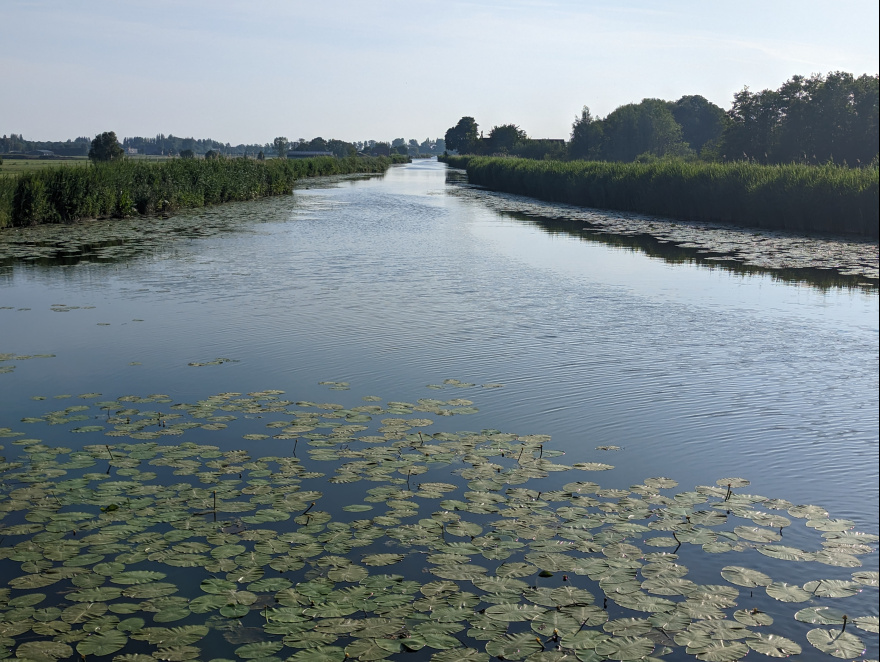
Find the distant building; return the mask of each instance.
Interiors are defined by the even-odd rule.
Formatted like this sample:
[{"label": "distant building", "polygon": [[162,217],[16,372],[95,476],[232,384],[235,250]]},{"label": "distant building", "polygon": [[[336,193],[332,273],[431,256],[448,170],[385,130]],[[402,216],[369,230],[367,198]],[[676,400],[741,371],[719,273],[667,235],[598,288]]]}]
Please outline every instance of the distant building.
[{"label": "distant building", "polygon": [[138,148],[130,147],[126,147],[124,152],[128,155],[137,155],[138,153]]},{"label": "distant building", "polygon": [[27,152],[28,155],[35,156],[46,157],[50,157],[55,155],[53,151],[49,150],[37,149],[39,150],[34,150]]},{"label": "distant building", "polygon": [[301,151],[296,150],[287,152],[287,158],[291,159],[304,158],[310,158],[324,156],[334,156],[333,152],[327,151]]}]

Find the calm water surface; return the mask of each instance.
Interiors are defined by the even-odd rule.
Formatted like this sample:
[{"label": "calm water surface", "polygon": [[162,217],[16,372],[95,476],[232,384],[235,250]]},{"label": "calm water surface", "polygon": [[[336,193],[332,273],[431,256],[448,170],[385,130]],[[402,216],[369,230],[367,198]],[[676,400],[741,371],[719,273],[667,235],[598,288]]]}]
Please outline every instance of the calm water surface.
[{"label": "calm water surface", "polygon": [[[203,239],[182,239],[166,250],[126,262],[59,267],[5,266],[0,284],[2,339],[0,351],[21,354],[54,353],[57,358],[16,362],[15,372],[0,375],[0,409],[7,420],[46,408],[28,396],[93,391],[112,394],[165,392],[181,400],[226,390],[283,389],[296,398],[328,397],[318,380],[351,381],[351,402],[370,392],[395,400],[433,395],[425,386],[448,378],[505,384],[504,389],[467,392],[481,410],[466,426],[551,434],[555,445],[579,459],[597,457],[596,445],[618,445],[616,480],[624,486],[648,475],[668,475],[686,486],[733,474],[751,479],[756,492],[801,503],[820,501],[835,514],[876,530],[878,517],[878,293],[819,289],[693,265],[669,264],[636,252],[544,233],[533,225],[488,211],[472,199],[460,200],[446,180],[445,165],[430,161],[392,169],[387,176],[300,189],[293,196],[197,212],[241,218],[240,230]],[[239,362],[193,369],[189,362],[233,358]],[[68,312],[50,311],[52,304],[82,307]]]},{"label": "calm water surface", "polygon": [[[430,160],[392,169],[385,177],[306,184],[290,196],[190,213],[190,219],[223,217],[234,222],[235,230],[204,238],[185,238],[131,260],[63,266],[15,264],[0,268],[0,334],[0,352],[23,354],[53,353],[55,358],[17,361],[15,371],[0,375],[0,424],[15,428],[20,418],[54,408],[30,396],[97,391],[107,397],[165,392],[177,401],[190,401],[224,391],[283,389],[290,398],[359,405],[366,394],[411,401],[421,397],[471,398],[481,412],[449,421],[449,429],[495,428],[521,434],[550,434],[567,462],[602,461],[617,466],[599,478],[606,487],[627,487],[649,476],[670,476],[686,489],[731,475],[748,478],[752,493],[826,507],[833,517],[853,519],[860,531],[878,532],[878,292],[775,282],[771,274],[745,275],[694,264],[671,264],[636,251],[545,232],[532,223],[491,211],[474,195],[460,196],[444,165]],[[447,378],[505,385],[499,389],[427,389]],[[351,391],[328,392],[321,380],[350,381]],[[188,366],[220,357],[237,361],[213,366]],[[79,308],[60,313],[49,309],[58,303]],[[863,559],[866,569],[876,569],[876,554]],[[595,449],[605,444],[623,447],[614,453]]]}]

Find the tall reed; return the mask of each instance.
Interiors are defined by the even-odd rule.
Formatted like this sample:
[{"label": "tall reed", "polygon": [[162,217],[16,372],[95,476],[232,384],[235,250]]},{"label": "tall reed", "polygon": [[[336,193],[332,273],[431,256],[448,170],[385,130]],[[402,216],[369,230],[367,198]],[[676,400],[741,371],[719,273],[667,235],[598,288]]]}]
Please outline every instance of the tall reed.
[{"label": "tall reed", "polygon": [[856,169],[833,165],[761,165],[747,162],[729,163],[700,163],[672,160],[649,163],[539,161],[526,159],[449,156],[442,159],[454,167],[466,168],[470,182],[490,189],[530,196],[546,200],[599,208],[638,212],[684,220],[697,220],[800,232],[822,232],[857,235],[877,239],[880,234],[880,214],[878,210],[878,169],[872,168]]},{"label": "tall reed", "polygon": [[241,158],[208,160],[180,159],[157,163],[130,160],[79,168],[60,167],[25,173],[15,178],[0,178],[0,227],[67,222],[96,217],[118,217],[169,212],[180,208],[197,207],[231,201],[251,199],[290,192],[296,180],[305,177],[353,173],[385,172],[391,163],[389,158],[351,158],[318,157],[303,159],[274,159],[262,161]]}]

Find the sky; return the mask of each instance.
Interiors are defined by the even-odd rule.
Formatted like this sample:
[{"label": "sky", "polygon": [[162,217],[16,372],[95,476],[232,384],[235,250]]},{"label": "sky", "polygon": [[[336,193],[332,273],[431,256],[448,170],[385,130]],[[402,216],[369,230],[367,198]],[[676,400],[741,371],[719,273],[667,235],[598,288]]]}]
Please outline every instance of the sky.
[{"label": "sky", "polygon": [[874,0],[739,0],[735,3],[691,0],[0,0],[0,134],[18,133],[30,140],[64,140],[113,130],[120,137],[167,135],[213,139],[234,144],[271,142],[274,137],[339,139],[348,141],[438,138],[463,116],[472,116],[486,133],[494,126],[515,123],[532,138],[567,138],[583,105],[602,118],[619,106],[646,98],[674,99],[696,93],[727,109],[738,90],[775,89],[794,75],[846,71],[857,75],[878,73],[878,3]]}]

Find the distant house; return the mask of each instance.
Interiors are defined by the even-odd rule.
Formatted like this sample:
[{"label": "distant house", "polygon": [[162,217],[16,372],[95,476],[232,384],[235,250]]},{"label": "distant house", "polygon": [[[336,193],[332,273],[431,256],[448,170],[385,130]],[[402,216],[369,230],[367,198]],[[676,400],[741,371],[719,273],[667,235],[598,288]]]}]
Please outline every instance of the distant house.
[{"label": "distant house", "polygon": [[310,158],[324,156],[334,156],[333,152],[327,151],[299,151],[296,150],[287,152],[287,157],[291,159],[306,158]]},{"label": "distant house", "polygon": [[47,157],[51,157],[55,155],[53,151],[49,150],[37,149],[39,150],[33,150],[26,153],[32,156]]},{"label": "distant house", "polygon": [[128,155],[137,155],[138,153],[138,148],[128,147],[125,148],[125,153]]}]

